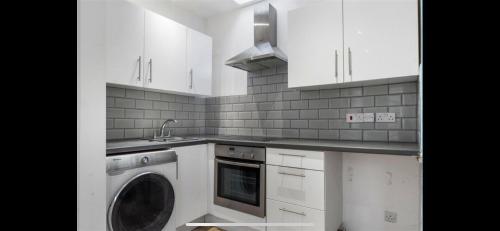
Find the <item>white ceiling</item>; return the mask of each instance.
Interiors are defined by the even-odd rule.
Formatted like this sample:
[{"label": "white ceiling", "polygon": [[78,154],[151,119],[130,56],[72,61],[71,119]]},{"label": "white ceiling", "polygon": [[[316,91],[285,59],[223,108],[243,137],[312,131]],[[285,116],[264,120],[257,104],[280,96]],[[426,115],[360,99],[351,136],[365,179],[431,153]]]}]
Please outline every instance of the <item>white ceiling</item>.
[{"label": "white ceiling", "polygon": [[248,3],[240,5],[233,0],[164,0],[172,3],[173,5],[183,9],[192,13],[200,17],[205,18],[218,14],[231,11],[239,8],[253,4],[263,0],[253,0]]}]

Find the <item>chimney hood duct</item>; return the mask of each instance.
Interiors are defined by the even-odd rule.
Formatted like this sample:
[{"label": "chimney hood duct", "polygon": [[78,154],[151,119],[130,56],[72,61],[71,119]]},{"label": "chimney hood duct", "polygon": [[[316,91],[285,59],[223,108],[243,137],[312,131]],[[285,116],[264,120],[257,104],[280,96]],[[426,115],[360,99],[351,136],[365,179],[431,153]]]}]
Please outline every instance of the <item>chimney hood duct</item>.
[{"label": "chimney hood duct", "polygon": [[252,72],[288,63],[287,62],[287,57],[277,46],[277,17],[275,8],[270,4],[265,4],[261,7],[254,8],[254,46],[248,49],[226,61],[226,65],[246,71]]}]

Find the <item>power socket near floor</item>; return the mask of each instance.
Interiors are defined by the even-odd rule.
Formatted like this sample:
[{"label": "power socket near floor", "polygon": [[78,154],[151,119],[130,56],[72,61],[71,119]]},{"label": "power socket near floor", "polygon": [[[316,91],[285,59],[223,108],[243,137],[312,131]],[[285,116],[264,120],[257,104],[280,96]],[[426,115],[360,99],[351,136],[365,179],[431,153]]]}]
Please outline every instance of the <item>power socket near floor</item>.
[{"label": "power socket near floor", "polygon": [[385,219],[386,222],[395,223],[397,222],[397,213],[395,212],[389,211],[385,210],[387,211],[384,211]]}]

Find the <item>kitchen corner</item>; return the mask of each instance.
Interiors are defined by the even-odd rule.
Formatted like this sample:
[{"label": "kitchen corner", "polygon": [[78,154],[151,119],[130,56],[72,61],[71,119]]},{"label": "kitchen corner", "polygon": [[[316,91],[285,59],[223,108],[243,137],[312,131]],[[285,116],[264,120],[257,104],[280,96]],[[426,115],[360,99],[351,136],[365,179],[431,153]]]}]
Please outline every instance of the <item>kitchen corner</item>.
[{"label": "kitchen corner", "polygon": [[86,60],[101,60],[102,87],[107,93],[98,101],[105,104],[105,130],[105,170],[98,173],[105,181],[106,188],[95,186],[106,195],[102,208],[92,208],[100,219],[99,230],[116,231],[127,230],[170,231],[208,230],[241,231],[269,231],[295,229],[311,231],[422,230],[422,164],[422,85],[419,32],[418,1],[323,0],[317,1],[289,0],[233,0],[193,1],[95,0],[100,3],[84,9],[82,20],[89,24],[85,42],[100,51],[87,54]]}]

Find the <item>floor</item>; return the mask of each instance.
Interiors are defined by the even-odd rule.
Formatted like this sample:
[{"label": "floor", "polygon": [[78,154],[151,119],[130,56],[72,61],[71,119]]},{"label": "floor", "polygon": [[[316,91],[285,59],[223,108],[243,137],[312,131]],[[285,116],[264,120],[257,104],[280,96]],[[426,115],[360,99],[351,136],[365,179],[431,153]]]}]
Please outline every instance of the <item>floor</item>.
[{"label": "floor", "polygon": [[225,230],[215,227],[198,227],[193,230],[191,231],[225,231]]}]

